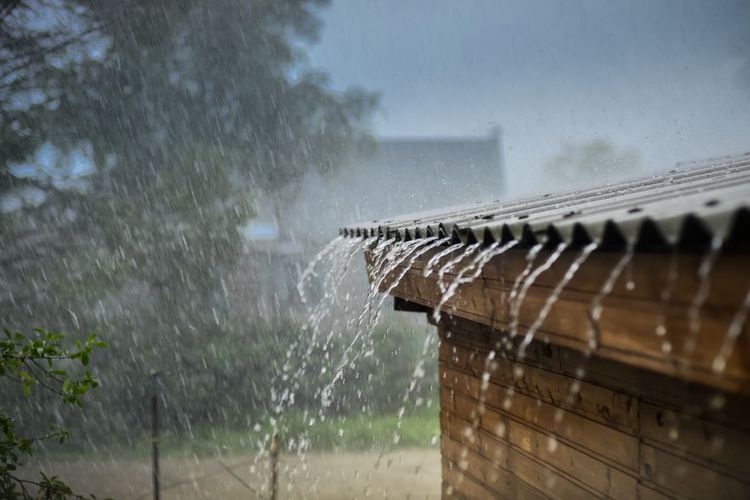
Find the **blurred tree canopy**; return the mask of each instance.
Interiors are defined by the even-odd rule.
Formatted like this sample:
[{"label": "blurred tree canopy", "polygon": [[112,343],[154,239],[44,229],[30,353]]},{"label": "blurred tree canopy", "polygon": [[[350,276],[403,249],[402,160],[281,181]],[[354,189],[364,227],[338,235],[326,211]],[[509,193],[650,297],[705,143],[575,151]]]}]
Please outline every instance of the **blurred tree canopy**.
[{"label": "blurred tree canopy", "polygon": [[[339,95],[328,90],[325,74],[301,70],[304,57],[302,43],[315,40],[320,26],[314,10],[328,2],[321,0],[220,0],[209,2],[193,0],[152,1],[80,0],[68,2],[48,0],[5,0],[2,10],[2,53],[4,57],[1,98],[3,143],[2,169],[4,184],[43,177],[44,171],[13,175],[12,164],[25,161],[41,144],[49,143],[65,151],[84,146],[97,167],[96,181],[133,197],[141,196],[145,185],[156,182],[172,169],[189,174],[196,146],[226,162],[242,158],[241,172],[256,185],[270,190],[291,183],[311,167],[325,172],[338,164],[351,145],[365,137],[363,123],[375,103],[374,95],[355,89]],[[207,167],[202,178],[213,173]]]},{"label": "blurred tree canopy", "polygon": [[557,181],[570,186],[588,182],[594,179],[605,179],[611,181],[636,176],[640,169],[640,160],[638,151],[631,148],[619,148],[605,139],[595,139],[581,143],[563,143],[562,151],[547,161],[544,166],[545,170]]},{"label": "blurred tree canopy", "polygon": [[250,343],[269,333],[269,325],[250,319],[231,325],[221,316],[227,292],[223,282],[242,252],[241,226],[253,215],[256,194],[288,193],[311,170],[326,173],[337,169],[353,150],[368,143],[367,123],[378,97],[361,89],[333,92],[324,74],[306,69],[304,46],[317,38],[320,25],[317,12],[327,0],[28,0],[1,0],[0,7],[0,231],[7,246],[3,252],[0,279],[8,293],[0,296],[10,327],[41,326],[99,332],[111,345],[107,367],[100,375],[113,401],[138,401],[146,389],[138,377],[156,365],[170,374],[174,391],[189,396],[193,388],[183,380],[183,372],[215,369],[219,375],[235,368],[211,346]]}]

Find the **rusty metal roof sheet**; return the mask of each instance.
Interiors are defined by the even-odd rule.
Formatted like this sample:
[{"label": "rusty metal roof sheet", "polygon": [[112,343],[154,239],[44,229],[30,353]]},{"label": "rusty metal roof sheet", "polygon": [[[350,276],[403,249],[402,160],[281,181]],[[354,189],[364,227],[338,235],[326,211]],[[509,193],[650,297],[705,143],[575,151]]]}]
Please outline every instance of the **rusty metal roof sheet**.
[{"label": "rusty metal roof sheet", "polygon": [[481,204],[469,204],[438,211],[409,214],[394,218],[352,225],[341,229],[341,234],[352,237],[382,237],[406,240],[431,236],[452,236],[454,240],[466,243],[519,240],[525,245],[566,243],[575,247],[595,242],[603,248],[619,249],[632,244],[639,250],[657,250],[670,248],[691,249],[706,248],[714,239],[728,246],[750,242],[750,154],[729,158],[683,169],[675,169],[664,175],[589,189]]}]

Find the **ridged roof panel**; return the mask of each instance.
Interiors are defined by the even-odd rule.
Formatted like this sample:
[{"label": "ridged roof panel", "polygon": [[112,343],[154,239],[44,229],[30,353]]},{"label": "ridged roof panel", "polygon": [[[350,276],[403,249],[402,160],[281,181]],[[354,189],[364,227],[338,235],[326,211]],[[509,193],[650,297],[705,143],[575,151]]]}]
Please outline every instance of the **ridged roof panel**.
[{"label": "ridged roof panel", "polygon": [[642,250],[673,248],[700,249],[709,245],[715,237],[729,244],[746,244],[750,239],[750,154],[674,170],[667,174],[595,188],[488,203],[471,203],[442,210],[410,214],[383,220],[351,225],[341,229],[341,234],[353,237],[393,237],[406,240],[431,236],[450,236],[463,243],[520,240],[525,245],[566,243],[575,246],[596,242],[602,247],[616,249],[631,244]]}]

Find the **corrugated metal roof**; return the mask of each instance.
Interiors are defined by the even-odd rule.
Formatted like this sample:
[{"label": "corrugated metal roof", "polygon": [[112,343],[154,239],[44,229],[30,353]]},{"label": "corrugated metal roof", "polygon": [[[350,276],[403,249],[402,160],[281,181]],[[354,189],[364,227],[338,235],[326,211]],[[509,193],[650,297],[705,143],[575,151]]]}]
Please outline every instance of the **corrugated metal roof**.
[{"label": "corrugated metal roof", "polygon": [[470,204],[438,211],[409,214],[394,218],[352,225],[341,229],[341,234],[352,237],[393,237],[404,240],[433,236],[452,236],[454,240],[466,243],[519,240],[525,245],[543,243],[552,245],[564,242],[576,247],[597,241],[601,248],[620,249],[631,243],[639,250],[654,250],[674,247],[682,249],[701,249],[709,245],[713,239],[720,238],[726,247],[750,241],[750,154],[683,169],[675,169],[663,175],[601,187],[492,203]]}]

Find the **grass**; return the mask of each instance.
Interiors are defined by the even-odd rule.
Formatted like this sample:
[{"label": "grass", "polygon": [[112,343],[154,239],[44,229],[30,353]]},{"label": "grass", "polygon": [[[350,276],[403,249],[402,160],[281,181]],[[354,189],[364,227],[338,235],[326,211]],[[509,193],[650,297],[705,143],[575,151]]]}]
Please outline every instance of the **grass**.
[{"label": "grass", "polygon": [[[405,414],[400,420],[395,414],[375,415],[361,414],[349,417],[337,416],[328,418],[323,421],[300,412],[286,415],[277,422],[284,448],[289,451],[295,451],[302,440],[306,449],[312,451],[352,451],[375,450],[383,451],[399,448],[425,448],[437,445],[439,434],[439,415],[436,406]],[[178,433],[165,429],[160,439],[160,452],[163,456],[172,458],[216,456],[255,453],[267,447],[269,438],[273,431],[271,423],[267,421],[248,428],[230,428],[219,426],[194,428],[192,434]],[[114,437],[97,439],[91,436],[88,444],[84,444],[86,439],[79,435],[73,438],[82,446],[71,449],[69,445],[50,447],[45,454],[48,458],[70,460],[82,458],[101,457],[124,459],[142,459],[149,456],[151,449],[151,437],[145,430],[136,436],[131,435],[127,442]]]},{"label": "grass", "polygon": [[[278,422],[283,444],[287,450],[295,450],[302,440],[308,449],[313,451],[391,449],[401,447],[410,447],[414,448],[436,446],[439,434],[439,421],[437,408],[410,415],[405,415],[399,420],[396,415],[337,417],[329,418],[323,421],[298,413],[287,415]],[[256,452],[265,446],[272,431],[271,423],[267,423],[248,430],[206,428],[198,431],[190,438],[181,439],[174,436],[165,440],[165,454],[172,456],[202,456],[220,454],[237,454],[245,452]]]}]

